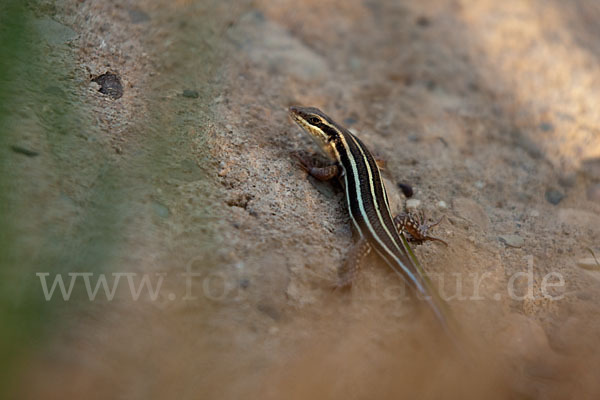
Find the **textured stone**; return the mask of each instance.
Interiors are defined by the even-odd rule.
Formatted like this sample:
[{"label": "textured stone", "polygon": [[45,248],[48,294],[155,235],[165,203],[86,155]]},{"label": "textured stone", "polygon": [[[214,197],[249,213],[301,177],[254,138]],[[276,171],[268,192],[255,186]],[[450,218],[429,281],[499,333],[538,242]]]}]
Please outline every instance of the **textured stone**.
[{"label": "textured stone", "polygon": [[107,72],[99,76],[93,78],[92,81],[100,85],[99,92],[103,94],[107,95],[115,100],[121,98],[123,94],[123,88],[120,77],[112,72]]},{"label": "textured stone", "polygon": [[148,22],[150,19],[149,15],[143,11],[138,9],[129,9],[128,12],[130,19],[133,24]]},{"label": "textured stone", "polygon": [[547,189],[545,193],[545,197],[548,202],[554,205],[558,204],[562,201],[565,196],[565,194],[558,190],[554,189]]},{"label": "textured stone", "polygon": [[558,215],[558,220],[559,222],[573,227],[582,230],[587,229],[591,229],[596,231],[600,231],[600,216],[594,213],[582,210],[576,209],[565,208],[559,210]]},{"label": "textured stone", "polygon": [[508,235],[501,235],[499,236],[499,240],[506,245],[510,247],[521,248],[524,244],[524,239],[518,235],[510,234],[506,234]]},{"label": "textured stone", "polygon": [[406,201],[406,207],[410,209],[416,209],[420,207],[421,203],[421,201],[417,199],[410,199]]},{"label": "textured stone", "polygon": [[182,96],[188,98],[193,98],[195,99],[199,97],[199,92],[196,90],[188,89],[184,89],[182,93]]},{"label": "textured stone", "polygon": [[600,270],[600,264],[597,260],[592,257],[588,258],[583,258],[578,260],[577,263],[578,267],[589,270]]},{"label": "textured stone", "polygon": [[596,202],[600,202],[600,183],[592,185],[587,189],[586,193],[587,197],[588,200]]},{"label": "textured stone", "polygon": [[597,181],[600,180],[600,158],[590,158],[592,159],[587,159],[582,162],[581,171],[587,176],[592,179]]},{"label": "textured stone", "polygon": [[510,359],[518,361],[532,361],[541,355],[553,353],[549,346],[548,339],[544,330],[536,321],[521,314],[514,313],[506,316],[506,324],[503,330],[499,333],[499,338],[503,344],[502,349]]},{"label": "textured stone", "polygon": [[231,32],[232,38],[241,45],[243,50],[254,63],[269,71],[276,71],[304,79],[321,79],[327,75],[328,68],[326,62],[319,54],[299,40],[279,24],[267,18],[263,14],[256,12],[250,12],[241,18],[238,27]]},{"label": "textured stone", "polygon": [[476,202],[470,199],[466,198],[458,198],[453,201],[453,207],[457,214],[466,219],[472,222],[479,227],[482,231],[489,231],[491,223],[488,216],[480,205]]},{"label": "textured stone", "polygon": [[74,30],[50,18],[40,18],[42,19],[35,20],[33,24],[39,36],[52,45],[57,45],[66,43],[76,38],[77,34]]}]

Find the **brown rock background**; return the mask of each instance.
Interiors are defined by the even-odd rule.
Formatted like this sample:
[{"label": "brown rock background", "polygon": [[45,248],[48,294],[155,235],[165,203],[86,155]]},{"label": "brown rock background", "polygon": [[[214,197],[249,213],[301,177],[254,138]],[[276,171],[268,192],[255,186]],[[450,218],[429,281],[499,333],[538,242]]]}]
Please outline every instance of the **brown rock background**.
[{"label": "brown rock background", "polygon": [[[593,1],[386,1],[364,0],[288,1],[61,1],[26,2],[23,42],[3,84],[2,137],[3,295],[9,396],[16,398],[473,398],[598,398],[599,273],[587,259],[600,255],[600,205],[592,194],[600,179],[596,168],[600,154],[599,6]],[[385,176],[396,212],[404,201],[395,183],[411,183],[419,207],[432,219],[447,216],[436,232],[450,247],[429,242],[415,251],[446,297],[461,329],[461,352],[451,349],[438,327],[402,296],[399,280],[373,257],[349,292],[332,292],[329,288],[353,241],[341,187],[308,179],[290,156],[291,151],[315,151],[313,143],[286,117],[288,105],[315,105],[352,130],[386,163]],[[89,302],[81,274],[70,300],[44,301],[38,274],[92,273],[92,287],[101,273],[112,283],[116,274],[128,273],[137,286],[145,276],[151,284],[163,279],[155,298],[133,299],[124,275],[112,301],[101,294]],[[107,72],[120,76],[124,94],[116,100],[101,93],[92,79]],[[555,300],[543,296],[542,287],[559,275],[565,284],[548,290]],[[532,281],[510,279],[531,272]],[[508,296],[511,281],[518,299]],[[186,267],[198,275],[186,280]]]}]

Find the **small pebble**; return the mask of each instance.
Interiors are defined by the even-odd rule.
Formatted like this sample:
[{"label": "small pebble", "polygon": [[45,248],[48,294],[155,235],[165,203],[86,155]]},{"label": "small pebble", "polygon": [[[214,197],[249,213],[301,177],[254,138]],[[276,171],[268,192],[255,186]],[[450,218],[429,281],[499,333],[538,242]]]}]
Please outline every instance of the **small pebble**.
[{"label": "small pebble", "polygon": [[507,246],[510,247],[519,248],[523,246],[524,244],[524,239],[518,235],[501,235],[497,238],[503,243]]},{"label": "small pebble", "polygon": [[513,132],[514,138],[515,136],[517,146],[520,147],[528,153],[531,157],[535,159],[539,159],[543,157],[544,153],[535,142],[530,139],[529,137],[519,130]]},{"label": "small pebble", "polygon": [[447,207],[448,207],[446,202],[444,201],[439,201],[438,203],[438,207],[443,209],[447,209]]},{"label": "small pebble", "polygon": [[588,200],[598,202],[600,202],[600,183],[588,187],[587,192],[587,196]]},{"label": "small pebble", "polygon": [[562,187],[566,188],[573,187],[575,184],[577,179],[577,175],[574,173],[567,173],[569,174],[564,174],[560,176],[559,175],[558,182],[561,186]]},{"label": "small pebble", "polygon": [[350,64],[351,69],[355,70],[359,70],[362,66],[362,62],[361,62],[360,58],[356,57],[351,57],[349,61],[349,66]]},{"label": "small pebble", "polygon": [[279,320],[281,316],[279,311],[274,307],[270,305],[266,304],[259,304],[257,307],[258,310],[268,316],[274,320]]},{"label": "small pebble", "polygon": [[123,87],[119,76],[111,72],[107,72],[103,74],[93,78],[92,81],[100,85],[99,92],[103,94],[107,95],[115,100],[121,98],[123,94]]},{"label": "small pebble", "polygon": [[584,269],[589,270],[600,270],[600,265],[597,260],[592,257],[588,257],[590,258],[584,258],[577,261],[577,266]]},{"label": "small pebble", "polygon": [[414,209],[418,208],[421,204],[421,201],[417,199],[410,199],[406,201],[406,208],[410,208]]},{"label": "small pebble", "polygon": [[152,202],[152,206],[154,210],[157,215],[163,218],[167,218],[169,215],[169,210],[166,206],[162,204],[157,202]]},{"label": "small pebble", "polygon": [[428,17],[424,16],[419,16],[416,21],[417,25],[421,27],[426,27],[430,26],[431,22],[431,21]]},{"label": "small pebble", "polygon": [[185,89],[182,93],[183,97],[190,98],[194,98],[194,99],[199,97],[199,93],[197,90]]},{"label": "small pebble", "polygon": [[534,209],[530,211],[530,216],[533,217],[539,217],[540,215],[539,211]]},{"label": "small pebble", "polygon": [[345,118],[343,121],[346,126],[355,124],[357,121],[356,119],[352,117],[347,117],[349,118]]},{"label": "small pebble", "polygon": [[540,129],[545,132],[549,132],[554,131],[554,127],[552,123],[546,122],[542,122],[539,126]]},{"label": "small pebble", "polygon": [[600,157],[583,160],[581,169],[583,173],[589,177],[594,180],[600,180]]},{"label": "small pebble", "polygon": [[409,185],[405,183],[398,183],[397,185],[401,190],[403,193],[405,197],[409,198],[413,196],[414,195],[414,191],[412,187]]},{"label": "small pebble", "polygon": [[239,281],[239,286],[244,289],[248,288],[250,285],[250,280],[248,278],[244,278]]},{"label": "small pebble", "polygon": [[559,204],[564,198],[565,196],[566,195],[561,192],[555,189],[547,189],[545,193],[545,197],[548,202],[554,205],[555,205]]},{"label": "small pebble", "polygon": [[279,332],[279,328],[275,326],[273,326],[269,328],[269,334],[274,335],[278,333]]},{"label": "small pebble", "polygon": [[476,181],[474,185],[475,187],[479,189],[483,189],[485,185],[484,184],[482,181]]},{"label": "small pebble", "polygon": [[10,146],[10,147],[13,152],[21,154],[30,157],[34,157],[39,155],[39,153],[33,150],[27,149],[23,147],[15,145]]},{"label": "small pebble", "polygon": [[128,11],[128,12],[130,19],[133,24],[136,24],[146,22],[150,20],[150,18],[148,14],[140,10],[133,9],[129,10]]}]

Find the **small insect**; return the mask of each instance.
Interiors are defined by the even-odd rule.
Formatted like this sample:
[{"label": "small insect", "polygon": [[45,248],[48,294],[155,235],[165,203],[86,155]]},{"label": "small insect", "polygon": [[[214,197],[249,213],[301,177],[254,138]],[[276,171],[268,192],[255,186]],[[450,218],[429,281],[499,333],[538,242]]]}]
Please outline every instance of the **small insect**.
[{"label": "small insect", "polygon": [[449,245],[443,240],[429,235],[429,230],[441,223],[443,217],[436,222],[431,224],[427,223],[423,211],[420,211],[417,215],[413,215],[410,213],[399,213],[394,219],[394,223],[398,231],[405,234],[407,240],[412,243],[419,245],[424,243],[426,241],[437,241],[442,243],[447,246]]}]

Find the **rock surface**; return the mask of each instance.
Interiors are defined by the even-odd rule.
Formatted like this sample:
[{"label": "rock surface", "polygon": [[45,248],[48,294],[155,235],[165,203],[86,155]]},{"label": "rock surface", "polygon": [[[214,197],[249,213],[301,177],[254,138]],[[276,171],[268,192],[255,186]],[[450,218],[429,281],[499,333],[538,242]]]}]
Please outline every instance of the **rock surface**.
[{"label": "rock surface", "polygon": [[[598,183],[600,81],[597,77],[600,49],[597,38],[600,10],[593,1],[381,1],[155,1],[26,2],[33,32],[15,55],[16,70],[0,82],[11,98],[2,104],[0,122],[8,135],[2,135],[2,216],[13,229],[7,297],[25,308],[31,319],[4,326],[20,345],[35,343],[15,365],[16,398],[349,398],[586,398],[600,398],[597,374],[600,358],[596,339],[600,333],[598,272],[576,267],[600,241],[600,204],[589,198],[589,188]],[[372,253],[349,291],[330,290],[354,240],[342,186],[309,179],[291,155],[294,151],[318,152],[313,142],[292,123],[285,110],[292,104],[317,106],[356,133],[386,166],[383,171],[394,213],[412,204],[433,220],[446,216],[435,232],[450,244],[426,243],[414,251],[452,311],[464,336],[463,347],[478,355],[471,366],[457,360],[442,332],[389,268]],[[72,301],[45,302],[37,273],[79,273]],[[123,90],[119,99],[107,98],[90,79],[117,70]],[[102,273],[110,284],[117,273],[123,273],[113,299],[99,289],[96,300],[88,300],[84,275],[92,289]],[[407,201],[396,186],[403,181],[414,187],[415,198]],[[136,290],[145,278],[157,291]],[[10,146],[36,151],[29,158]],[[568,196],[546,196],[548,188]]]}]

